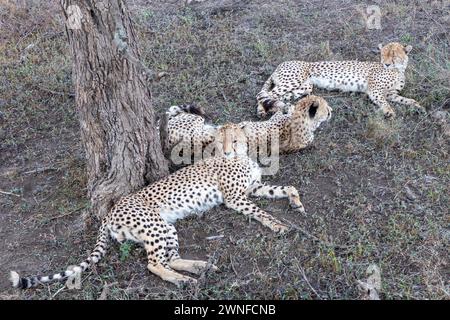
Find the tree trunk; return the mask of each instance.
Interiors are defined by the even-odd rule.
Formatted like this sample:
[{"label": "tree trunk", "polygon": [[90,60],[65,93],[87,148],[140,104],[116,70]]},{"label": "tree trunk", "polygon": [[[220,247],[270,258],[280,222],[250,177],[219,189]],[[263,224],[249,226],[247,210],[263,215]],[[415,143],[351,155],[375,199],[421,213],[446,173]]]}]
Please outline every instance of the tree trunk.
[{"label": "tree trunk", "polygon": [[73,79],[76,96],[76,106],[81,126],[81,137],[86,151],[88,182],[88,192],[92,205],[92,212],[99,218],[103,217],[120,197],[135,191],[146,184],[168,174],[168,164],[162,153],[155,122],[154,112],[151,103],[151,94],[148,81],[154,78],[151,72],[140,63],[135,33],[126,4],[121,0],[60,0],[66,19],[66,29],[73,59]]}]

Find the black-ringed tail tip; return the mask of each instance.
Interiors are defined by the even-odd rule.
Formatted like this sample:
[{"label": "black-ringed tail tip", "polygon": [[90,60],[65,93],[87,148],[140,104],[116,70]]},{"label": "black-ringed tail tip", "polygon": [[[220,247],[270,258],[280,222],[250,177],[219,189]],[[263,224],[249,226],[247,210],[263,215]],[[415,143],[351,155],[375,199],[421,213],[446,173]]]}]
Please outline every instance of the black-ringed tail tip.
[{"label": "black-ringed tail tip", "polygon": [[86,265],[85,261],[81,266],[76,266],[66,270],[62,272],[47,276],[30,276],[22,277],[15,271],[10,271],[10,275],[9,279],[11,283],[14,288],[25,289],[37,286],[37,285],[47,283],[53,281],[60,281],[65,280],[77,273],[83,272],[86,268],[82,267]]},{"label": "black-ringed tail tip", "polygon": [[10,271],[10,275],[9,279],[12,284],[13,287],[16,288],[21,288],[21,279],[18,273],[14,271]]},{"label": "black-ringed tail tip", "polygon": [[32,287],[33,287],[41,283],[47,282],[49,281],[48,277],[41,277],[43,278],[35,277],[21,277],[18,273],[14,271],[10,271],[10,275],[9,279],[11,283],[14,288],[22,289],[26,289]]}]

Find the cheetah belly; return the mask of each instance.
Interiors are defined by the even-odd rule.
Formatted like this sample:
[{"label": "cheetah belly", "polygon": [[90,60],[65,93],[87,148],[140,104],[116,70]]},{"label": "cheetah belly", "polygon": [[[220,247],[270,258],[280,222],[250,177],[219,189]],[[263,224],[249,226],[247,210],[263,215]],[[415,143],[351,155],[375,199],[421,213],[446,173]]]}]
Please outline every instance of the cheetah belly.
[{"label": "cheetah belly", "polygon": [[320,75],[310,77],[311,83],[315,86],[325,89],[330,90],[338,90],[346,92],[365,92],[367,89],[367,80],[361,77],[356,77],[353,79],[348,78],[332,77],[328,77]]},{"label": "cheetah belly", "polygon": [[[175,195],[170,199],[168,199],[169,204],[161,209],[160,214],[163,219],[168,223],[173,224],[178,220],[191,215],[200,215],[204,212],[218,205],[223,203],[223,195],[217,187],[213,186],[214,187],[204,187],[194,190],[190,189],[185,191],[183,195]],[[192,193],[193,197],[189,197]],[[178,198],[182,199],[179,202]]]}]

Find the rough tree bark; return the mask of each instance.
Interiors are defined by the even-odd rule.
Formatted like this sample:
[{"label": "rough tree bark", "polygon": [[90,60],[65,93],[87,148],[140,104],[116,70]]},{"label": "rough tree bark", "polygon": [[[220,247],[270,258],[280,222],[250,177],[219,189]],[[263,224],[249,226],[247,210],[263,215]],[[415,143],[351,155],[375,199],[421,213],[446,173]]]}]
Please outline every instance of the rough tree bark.
[{"label": "rough tree bark", "polygon": [[122,196],[137,190],[147,183],[168,174],[168,164],[162,153],[155,122],[154,112],[151,103],[150,81],[156,78],[139,60],[140,56],[136,41],[136,37],[125,1],[119,0],[60,0],[66,19],[66,29],[73,60],[73,80],[76,96],[76,106],[81,126],[81,137],[86,151],[88,182],[88,195],[91,201],[93,214],[100,218],[108,212],[115,201]]}]

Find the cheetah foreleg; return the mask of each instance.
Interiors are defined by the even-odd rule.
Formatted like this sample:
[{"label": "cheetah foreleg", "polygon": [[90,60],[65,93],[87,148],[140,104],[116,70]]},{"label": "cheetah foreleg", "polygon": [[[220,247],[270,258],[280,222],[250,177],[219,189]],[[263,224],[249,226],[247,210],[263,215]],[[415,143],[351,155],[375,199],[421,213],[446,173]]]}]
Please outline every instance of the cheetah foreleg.
[{"label": "cheetah foreleg", "polygon": [[225,198],[225,204],[227,207],[237,211],[245,216],[250,217],[258,221],[275,232],[280,234],[285,233],[289,228],[281,222],[258,207],[245,196],[241,196],[243,197]]},{"label": "cheetah foreleg", "polygon": [[395,117],[395,112],[387,101],[383,91],[379,90],[371,90],[367,92],[367,93],[371,101],[380,108],[386,118],[391,118]]},{"label": "cheetah foreleg", "polygon": [[277,199],[288,198],[291,207],[299,212],[304,213],[305,211],[303,204],[301,203],[299,194],[296,188],[292,186],[279,186],[265,185],[261,184],[259,185],[254,185],[250,187],[249,191],[249,195],[257,197],[262,197],[270,199]]},{"label": "cheetah foreleg", "polygon": [[414,107],[417,111],[421,112],[425,112],[425,108],[419,104],[416,100],[409,98],[404,97],[394,92],[393,92],[386,94],[387,99],[392,102],[408,106]]}]

